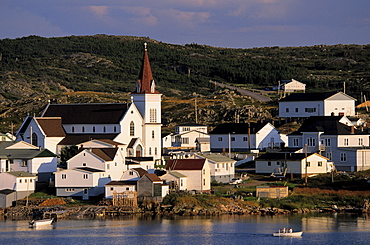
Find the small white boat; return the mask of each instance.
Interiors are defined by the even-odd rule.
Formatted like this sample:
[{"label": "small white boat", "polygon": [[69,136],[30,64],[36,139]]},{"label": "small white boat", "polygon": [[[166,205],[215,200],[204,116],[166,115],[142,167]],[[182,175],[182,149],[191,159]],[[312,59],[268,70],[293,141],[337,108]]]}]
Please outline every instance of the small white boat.
[{"label": "small white boat", "polygon": [[45,219],[41,220],[33,220],[29,222],[30,227],[37,227],[51,225],[54,221],[54,219]]},{"label": "small white boat", "polygon": [[279,232],[281,231],[273,233],[273,236],[280,237],[301,237],[303,233],[302,231],[298,232]]}]

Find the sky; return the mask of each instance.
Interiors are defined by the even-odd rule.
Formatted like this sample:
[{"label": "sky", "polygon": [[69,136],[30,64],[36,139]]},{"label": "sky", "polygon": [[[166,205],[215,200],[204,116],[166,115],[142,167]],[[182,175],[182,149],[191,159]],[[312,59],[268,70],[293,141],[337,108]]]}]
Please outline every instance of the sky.
[{"label": "sky", "polygon": [[245,48],[278,46],[282,47],[343,44],[370,44],[370,0],[0,0],[0,39],[10,38],[11,39],[33,35],[45,37],[57,37],[102,34],[147,37],[166,43],[183,45],[193,43],[218,47],[233,48]]}]

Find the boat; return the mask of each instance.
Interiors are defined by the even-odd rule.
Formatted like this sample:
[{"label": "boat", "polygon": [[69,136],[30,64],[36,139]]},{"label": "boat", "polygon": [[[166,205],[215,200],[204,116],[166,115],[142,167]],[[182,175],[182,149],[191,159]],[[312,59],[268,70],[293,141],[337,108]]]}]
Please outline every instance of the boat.
[{"label": "boat", "polygon": [[43,219],[41,220],[33,220],[29,222],[29,226],[32,227],[37,227],[51,225],[54,221],[54,219]]},{"label": "boat", "polygon": [[302,231],[298,232],[283,232],[279,231],[274,233],[273,232],[273,236],[280,237],[301,237],[303,233]]}]

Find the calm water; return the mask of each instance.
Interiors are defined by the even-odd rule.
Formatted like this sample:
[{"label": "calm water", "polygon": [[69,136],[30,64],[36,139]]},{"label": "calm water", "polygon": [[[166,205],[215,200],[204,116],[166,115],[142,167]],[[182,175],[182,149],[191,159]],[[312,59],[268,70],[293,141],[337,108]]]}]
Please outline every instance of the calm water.
[{"label": "calm water", "polygon": [[[370,244],[370,217],[345,214],[331,214],[327,215],[312,214],[308,215],[279,216],[275,217],[247,216],[227,216],[207,218],[203,217],[186,218],[182,217],[172,218],[130,218],[111,220],[60,220],[52,226],[40,229],[28,228],[28,221],[0,221],[0,244],[133,244],[264,244]],[[272,233],[283,227],[291,227],[296,231],[300,230],[304,232],[302,238],[285,238],[273,237]]]}]

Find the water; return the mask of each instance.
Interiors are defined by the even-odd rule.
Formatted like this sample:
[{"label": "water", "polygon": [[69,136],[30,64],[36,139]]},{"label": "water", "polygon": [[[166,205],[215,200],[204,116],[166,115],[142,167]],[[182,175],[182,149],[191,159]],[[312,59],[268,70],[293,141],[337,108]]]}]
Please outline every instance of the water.
[{"label": "water", "polygon": [[[215,244],[311,244],[370,244],[370,222],[367,216],[360,216],[348,214],[311,214],[307,215],[275,216],[270,217],[254,216],[242,216],[201,217],[149,218],[127,217],[119,219],[93,220],[60,220],[52,226],[41,228],[28,228],[28,221],[0,221],[0,244],[104,244]],[[291,227],[296,231],[302,230],[304,232],[302,238],[287,238],[273,237],[272,233],[283,227]]]}]

